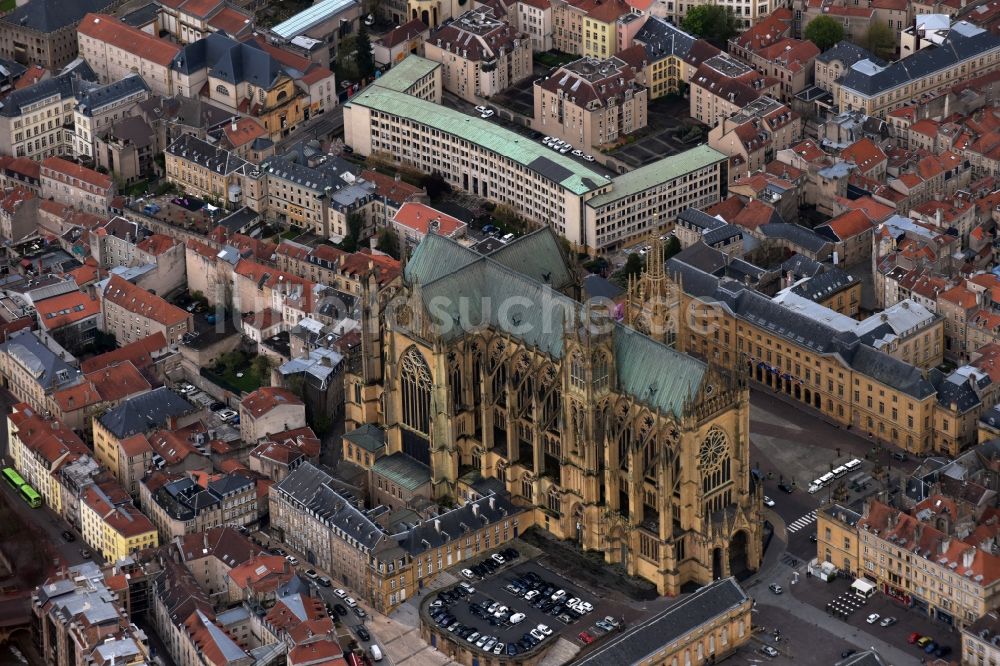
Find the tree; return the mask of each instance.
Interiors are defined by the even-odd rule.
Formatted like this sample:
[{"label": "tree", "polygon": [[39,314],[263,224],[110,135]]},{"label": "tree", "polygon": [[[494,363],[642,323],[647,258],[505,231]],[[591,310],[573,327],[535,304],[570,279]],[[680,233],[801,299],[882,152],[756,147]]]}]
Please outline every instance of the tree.
[{"label": "tree", "polygon": [[452,191],[450,184],[446,181],[440,173],[436,172],[421,176],[420,185],[427,193],[429,198],[433,201],[437,199],[443,195]]},{"label": "tree", "polygon": [[874,21],[869,24],[867,31],[861,41],[861,45],[866,48],[874,54],[885,59],[890,59],[895,55],[896,43],[896,37],[891,28],[884,21]]},{"label": "tree", "polygon": [[357,251],[361,233],[364,226],[364,219],[359,213],[349,213],[346,218],[347,228],[347,234],[338,247],[347,252],[353,252]]},{"label": "tree", "polygon": [[356,67],[360,78],[364,79],[372,75],[375,69],[372,52],[372,48],[367,27],[362,20],[355,42],[355,57]]},{"label": "tree", "polygon": [[271,366],[270,360],[267,356],[259,355],[255,357],[251,363],[251,367],[261,386],[270,386],[271,372],[270,374]]},{"label": "tree", "polygon": [[685,31],[703,38],[725,50],[728,40],[738,34],[739,30],[736,17],[731,8],[718,5],[705,5],[691,6],[682,22],[682,27]]},{"label": "tree", "polygon": [[842,24],[829,16],[824,15],[816,18],[809,22],[804,33],[804,37],[814,43],[820,51],[826,51],[844,38],[844,30]]},{"label": "tree", "polygon": [[400,257],[400,249],[398,237],[392,228],[385,226],[380,233],[378,241],[377,249],[385,253],[398,260]]},{"label": "tree", "polygon": [[664,246],[664,260],[668,259],[680,252],[681,248],[679,239],[675,236],[671,235]]}]

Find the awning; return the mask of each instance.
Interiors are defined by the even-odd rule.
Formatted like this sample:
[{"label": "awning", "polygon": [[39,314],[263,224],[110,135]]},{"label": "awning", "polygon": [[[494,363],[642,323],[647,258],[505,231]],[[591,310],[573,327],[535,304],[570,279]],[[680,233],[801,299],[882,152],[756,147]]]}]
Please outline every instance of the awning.
[{"label": "awning", "polygon": [[860,579],[856,579],[852,585],[852,589],[862,593],[866,595],[874,591],[876,586],[866,580],[858,578]]}]

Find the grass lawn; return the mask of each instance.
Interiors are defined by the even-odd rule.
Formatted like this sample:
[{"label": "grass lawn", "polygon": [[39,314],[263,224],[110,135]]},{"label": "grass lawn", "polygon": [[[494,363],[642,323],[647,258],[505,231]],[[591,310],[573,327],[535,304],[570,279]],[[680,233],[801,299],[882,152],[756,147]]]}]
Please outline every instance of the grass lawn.
[{"label": "grass lawn", "polygon": [[16,0],[0,0],[0,12],[5,13],[12,11],[16,8]]},{"label": "grass lawn", "polygon": [[580,56],[565,53],[553,50],[534,54],[533,59],[537,63],[547,67],[558,67],[578,59]]},{"label": "grass lawn", "polygon": [[264,383],[261,378],[257,376],[256,367],[250,362],[254,359],[243,352],[235,351],[223,356],[218,364],[212,368],[204,369],[211,379],[221,380],[221,383],[228,384],[229,388],[247,392],[252,392],[261,387]]}]

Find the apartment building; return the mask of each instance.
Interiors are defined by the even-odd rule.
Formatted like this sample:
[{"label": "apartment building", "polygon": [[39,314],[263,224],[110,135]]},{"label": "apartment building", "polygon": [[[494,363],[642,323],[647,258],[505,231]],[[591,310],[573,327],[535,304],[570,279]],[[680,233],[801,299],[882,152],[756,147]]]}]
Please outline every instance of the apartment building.
[{"label": "apartment building", "polygon": [[779,80],[764,76],[746,64],[727,54],[720,54],[704,60],[695,70],[690,79],[690,115],[706,125],[713,127],[725,118],[734,114],[762,96],[767,95],[773,98],[780,98]]},{"label": "apartment building", "polygon": [[[577,48],[582,48],[582,55],[602,59],[608,58],[629,45],[618,43],[618,23],[634,13],[632,6],[624,0],[583,0],[579,5],[585,10],[582,17],[581,30],[582,40]],[[577,49],[569,52],[576,53]]]},{"label": "apartment building", "polygon": [[519,0],[516,4],[516,25],[529,36],[531,44],[531,51],[536,52],[544,52],[552,49],[552,6],[549,0]]},{"label": "apartment building", "polygon": [[[933,495],[918,503],[909,513],[874,500],[867,503],[858,527],[860,573],[877,584],[880,591],[934,618],[959,628],[969,625],[996,607],[1000,593],[1000,566],[992,549],[982,547],[982,539],[996,537],[995,510],[989,509],[977,519],[961,501],[942,495]],[[955,528],[964,520],[971,520],[976,529],[963,539]]]},{"label": "apartment building", "polygon": [[282,223],[309,230],[322,237],[340,241],[349,234],[347,217],[353,214],[368,218],[368,208],[375,198],[375,186],[357,177],[356,167],[338,158],[329,157],[321,164],[309,166],[279,155],[262,161],[259,168],[262,177],[266,182],[266,209],[269,217]]},{"label": "apartment building", "polygon": [[49,401],[49,410],[54,417],[70,428],[89,436],[91,428],[91,418],[98,416],[129,398],[152,390],[152,384],[131,361],[126,360],[113,363],[100,368],[86,371],[81,382],[53,393]]},{"label": "apartment building", "polygon": [[962,647],[961,659],[962,663],[972,666],[986,666],[996,663],[1000,663],[1000,613],[996,610],[992,610],[962,629]]},{"label": "apartment building", "polygon": [[77,55],[76,26],[88,12],[110,11],[118,3],[108,0],[81,0],[57,5],[50,0],[28,0],[0,18],[0,57],[25,65],[37,65],[51,72],[56,72],[74,60]]},{"label": "apartment building", "polygon": [[421,203],[412,202],[403,205],[393,218],[388,226],[393,229],[401,243],[411,249],[420,243],[423,238],[430,232],[452,238],[460,238],[465,236],[468,225],[460,220]]},{"label": "apartment building", "polygon": [[537,131],[562,139],[584,152],[590,152],[593,148],[615,143],[630,134],[646,127],[648,94],[646,87],[637,82],[632,68],[620,58],[612,57],[601,60],[586,57],[561,67],[534,83],[534,127]]},{"label": "apartment building", "polygon": [[786,37],[773,43],[749,49],[744,60],[764,76],[778,80],[777,98],[786,103],[791,103],[797,94],[812,84],[815,71],[815,61],[821,51],[810,41]]},{"label": "apartment building", "polygon": [[37,631],[35,642],[45,663],[55,666],[72,666],[80,664],[103,664],[114,663],[120,666],[138,666],[149,663],[151,659],[145,634],[135,626],[120,597],[122,591],[118,586],[120,575],[113,569],[103,571],[91,560],[77,565],[61,568],[36,589],[31,598],[32,625]]},{"label": "apartment building", "polygon": [[859,513],[838,503],[831,503],[820,507],[816,512],[816,529],[817,559],[822,562],[829,562],[849,576],[861,576],[859,561],[858,524],[863,516]]},{"label": "apartment building", "polygon": [[248,5],[260,4],[256,2],[245,2],[231,3],[225,0],[209,0],[205,2],[188,2],[175,0],[161,4],[157,23],[182,45],[197,41],[215,32],[223,32],[235,38],[239,39],[252,33],[254,16],[253,11]]},{"label": "apartment building", "polygon": [[297,395],[285,389],[270,387],[262,387],[245,397],[240,404],[240,423],[241,437],[245,442],[254,443],[272,434],[306,426],[305,404]]},{"label": "apartment building", "polygon": [[173,95],[171,64],[182,48],[178,45],[126,24],[115,17],[105,14],[87,14],[78,27],[78,48],[80,54],[94,70],[102,83],[114,83],[134,73],[141,76],[153,93],[164,96]]},{"label": "apartment building", "polygon": [[[127,74],[109,84],[91,89],[77,96],[77,102],[73,110],[73,129],[71,136],[73,155],[78,159],[101,164],[96,149],[98,137],[108,132],[112,126],[127,117],[132,107],[150,97],[150,88],[139,74]],[[122,171],[112,169],[116,174]]]},{"label": "apartment building", "polygon": [[181,134],[164,152],[167,179],[180,187],[186,192],[204,198],[226,203],[232,207],[243,205],[257,212],[263,212],[265,203],[265,187],[261,172],[258,167],[242,159],[232,152],[220,148],[190,134]]},{"label": "apartment building", "polygon": [[670,157],[665,158],[614,178],[611,182],[611,188],[588,199],[585,204],[585,238],[593,239],[590,247],[597,252],[613,252],[654,233],[661,234],[670,229],[679,214],[689,208],[705,208],[719,201],[725,170],[726,156],[705,144]]},{"label": "apartment building", "polygon": [[125,400],[119,405],[93,420],[94,457],[111,472],[128,493],[137,496],[139,488],[138,484],[153,464],[154,454],[153,448],[146,434],[164,426],[171,427],[186,425],[196,420],[197,408],[176,393],[165,387],[161,387],[154,390]]},{"label": "apartment building", "polygon": [[479,7],[466,12],[452,21],[433,30],[424,46],[424,58],[442,64],[442,80],[445,89],[470,102],[478,103],[480,99],[490,97],[532,75],[532,54],[530,37],[510,24],[496,17],[491,7]]},{"label": "apartment building", "polygon": [[161,540],[165,542],[189,534],[226,526],[241,527],[252,525],[258,521],[257,482],[249,476],[235,472],[224,474],[209,474],[202,472],[182,474],[165,474],[161,472],[154,472],[143,479],[139,486],[139,502],[143,511],[155,525]]},{"label": "apartment building", "polygon": [[914,102],[923,104],[945,92],[958,80],[968,80],[996,70],[1000,64],[1000,37],[964,21],[954,22],[939,45],[928,46],[892,64],[884,65],[865,60],[856,63],[840,78],[835,103],[840,111],[859,110],[870,116],[886,118],[888,113]]},{"label": "apartment building", "polygon": [[17,403],[7,416],[8,440],[8,451],[15,469],[42,497],[46,505],[58,514],[62,514],[62,493],[57,474],[59,468],[88,454],[89,450],[77,434],[58,421],[36,411],[24,403]]},{"label": "apartment building", "polygon": [[115,482],[92,484],[84,488],[80,500],[81,535],[84,541],[107,561],[115,562],[146,548],[154,548],[160,543],[153,523],[133,505],[130,496]]},{"label": "apartment building", "polygon": [[50,199],[86,212],[102,215],[106,214],[117,189],[112,178],[93,170],[73,163],[59,157],[48,157],[42,162],[40,176],[42,198]]},{"label": "apartment building", "polygon": [[740,179],[761,171],[772,161],[777,151],[789,148],[801,139],[802,131],[801,116],[783,103],[767,95],[756,99],[739,111],[725,118],[708,132],[708,146],[728,156],[728,186],[732,187]]},{"label": "apartment building", "polygon": [[187,332],[194,330],[193,315],[167,302],[163,298],[137,286],[114,274],[100,292],[102,305],[103,331],[113,334],[119,345],[125,345],[156,333],[162,333],[169,342],[179,342]]},{"label": "apartment building", "polygon": [[646,56],[644,79],[650,100],[680,91],[680,85],[688,80],[687,67],[687,59],[691,48],[697,39],[666,20],[656,16],[649,16],[634,38],[634,42],[643,46]]},{"label": "apartment building", "polygon": [[95,86],[96,76],[85,64],[71,70],[13,91],[4,98],[4,103],[0,110],[0,152],[18,158],[28,158],[37,162],[49,156],[65,154],[71,142],[73,122],[73,109],[79,95]]},{"label": "apartment building", "polygon": [[59,390],[82,382],[82,374],[75,364],[75,360],[48,335],[25,329],[9,333],[5,342],[0,343],[0,374],[4,388],[10,391],[19,402],[26,403],[37,412],[42,413],[49,409],[49,397]]}]

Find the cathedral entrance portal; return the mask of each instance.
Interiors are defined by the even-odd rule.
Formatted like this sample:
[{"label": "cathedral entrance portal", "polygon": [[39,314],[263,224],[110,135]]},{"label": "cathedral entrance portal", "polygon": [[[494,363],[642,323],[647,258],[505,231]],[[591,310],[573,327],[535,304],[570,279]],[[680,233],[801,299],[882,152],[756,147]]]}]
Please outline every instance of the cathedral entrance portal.
[{"label": "cathedral entrance portal", "polygon": [[723,569],[723,549],[718,547],[713,549],[712,554],[712,575],[713,581],[721,579],[725,573]]},{"label": "cathedral entrance portal", "polygon": [[745,578],[751,571],[748,561],[748,540],[746,531],[741,530],[732,536],[729,548],[729,573],[739,579]]}]

